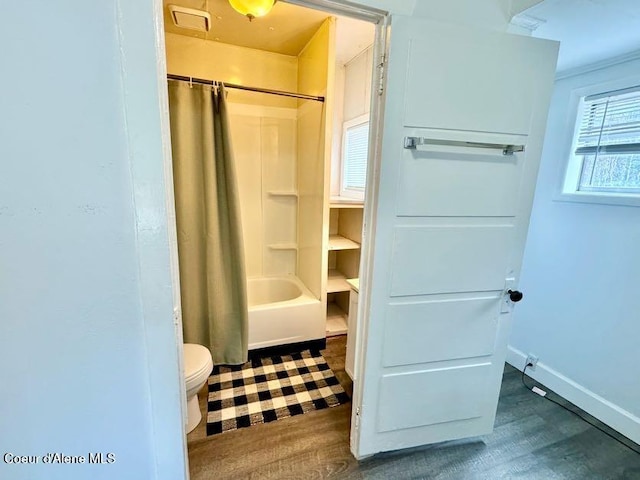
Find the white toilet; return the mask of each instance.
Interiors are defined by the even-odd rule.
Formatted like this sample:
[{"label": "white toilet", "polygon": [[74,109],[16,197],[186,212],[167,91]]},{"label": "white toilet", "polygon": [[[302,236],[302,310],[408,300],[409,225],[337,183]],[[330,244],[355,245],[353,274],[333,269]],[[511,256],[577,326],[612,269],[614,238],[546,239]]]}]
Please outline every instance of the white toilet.
[{"label": "white toilet", "polygon": [[193,344],[184,344],[184,369],[186,384],[186,393],[188,416],[187,433],[191,432],[200,422],[202,418],[197,395],[198,391],[203,387],[212,371],[213,365],[211,353],[207,348],[201,345]]}]

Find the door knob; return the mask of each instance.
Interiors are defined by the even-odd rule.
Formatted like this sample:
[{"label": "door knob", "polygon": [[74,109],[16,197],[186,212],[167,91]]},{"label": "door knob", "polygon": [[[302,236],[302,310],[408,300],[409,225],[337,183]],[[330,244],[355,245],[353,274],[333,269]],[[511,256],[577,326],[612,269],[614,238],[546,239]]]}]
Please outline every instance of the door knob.
[{"label": "door knob", "polygon": [[511,301],[515,303],[520,302],[523,298],[523,293],[519,291],[515,290],[508,290],[509,297]]}]

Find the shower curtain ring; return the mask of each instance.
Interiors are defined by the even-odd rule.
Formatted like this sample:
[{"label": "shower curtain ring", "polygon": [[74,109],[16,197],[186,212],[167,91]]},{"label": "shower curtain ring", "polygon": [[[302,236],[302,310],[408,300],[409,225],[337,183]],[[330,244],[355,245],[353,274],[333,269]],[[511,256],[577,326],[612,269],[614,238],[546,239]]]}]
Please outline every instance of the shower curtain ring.
[{"label": "shower curtain ring", "polygon": [[193,77],[189,77],[189,87],[192,88],[193,86]]}]

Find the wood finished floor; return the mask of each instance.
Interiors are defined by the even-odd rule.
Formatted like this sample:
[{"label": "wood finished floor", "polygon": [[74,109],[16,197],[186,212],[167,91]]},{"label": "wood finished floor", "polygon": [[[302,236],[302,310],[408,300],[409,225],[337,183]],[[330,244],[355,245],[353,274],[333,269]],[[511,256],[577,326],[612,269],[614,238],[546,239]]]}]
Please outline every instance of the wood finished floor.
[{"label": "wood finished floor", "polygon": [[[513,479],[640,480],[640,457],[570,413],[525,389],[520,382],[520,372],[506,365],[494,433],[486,437],[379,455],[361,462],[355,461],[349,450],[350,403],[331,408],[209,437],[205,434],[205,419],[188,437],[191,480],[260,479],[296,480],[301,479],[462,479]],[[345,337],[335,337],[328,340],[324,356],[347,392],[351,395],[351,383],[344,370]],[[201,411],[206,412],[206,386],[200,393]]]}]

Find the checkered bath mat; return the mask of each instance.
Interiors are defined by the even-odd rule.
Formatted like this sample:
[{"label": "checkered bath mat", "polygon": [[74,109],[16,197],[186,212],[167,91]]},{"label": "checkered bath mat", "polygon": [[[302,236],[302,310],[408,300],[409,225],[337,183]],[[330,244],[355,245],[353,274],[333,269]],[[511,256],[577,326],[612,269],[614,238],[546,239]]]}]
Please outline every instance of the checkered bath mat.
[{"label": "checkered bath mat", "polygon": [[350,400],[320,352],[307,351],[290,355],[269,357],[254,360],[242,366],[232,367],[216,366],[208,380],[209,386],[207,424],[207,435],[212,435],[261,423],[265,423],[315,410],[337,406]]}]

